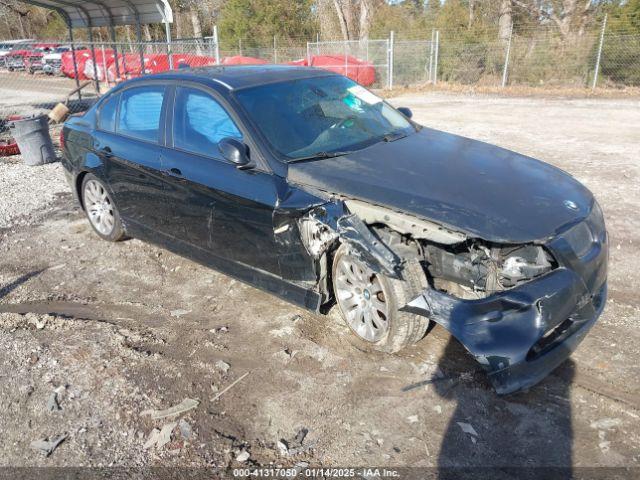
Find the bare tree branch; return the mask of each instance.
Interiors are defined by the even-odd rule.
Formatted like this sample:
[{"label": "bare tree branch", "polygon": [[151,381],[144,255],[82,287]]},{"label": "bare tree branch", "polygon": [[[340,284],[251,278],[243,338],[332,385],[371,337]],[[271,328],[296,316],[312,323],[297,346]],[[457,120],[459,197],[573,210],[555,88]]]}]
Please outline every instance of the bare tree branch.
[{"label": "bare tree branch", "polygon": [[10,3],[2,1],[0,1],[0,5],[4,6],[5,7],[11,11],[21,16],[22,17],[26,17],[31,13],[27,10],[28,11],[22,11],[19,9],[14,5]]},{"label": "bare tree branch", "polygon": [[335,9],[338,17],[338,20],[342,34],[344,40],[349,40],[349,32],[345,15],[340,0],[334,0]]}]

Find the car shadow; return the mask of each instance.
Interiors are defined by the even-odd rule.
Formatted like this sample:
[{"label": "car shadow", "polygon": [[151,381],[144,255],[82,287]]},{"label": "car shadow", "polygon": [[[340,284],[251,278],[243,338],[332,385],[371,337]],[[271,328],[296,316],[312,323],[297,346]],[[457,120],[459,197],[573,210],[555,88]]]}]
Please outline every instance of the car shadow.
[{"label": "car shadow", "polygon": [[573,432],[570,393],[571,384],[575,374],[575,364],[570,358],[560,368],[562,375],[554,375],[527,391],[499,397],[489,385],[485,375],[476,369],[471,378],[461,379],[459,373],[467,371],[473,361],[458,341],[450,335],[448,342],[437,364],[446,379],[432,383],[436,392],[447,403],[453,402],[455,406],[442,437],[437,463],[438,471],[437,478],[451,480],[479,479],[572,478],[572,458]]}]

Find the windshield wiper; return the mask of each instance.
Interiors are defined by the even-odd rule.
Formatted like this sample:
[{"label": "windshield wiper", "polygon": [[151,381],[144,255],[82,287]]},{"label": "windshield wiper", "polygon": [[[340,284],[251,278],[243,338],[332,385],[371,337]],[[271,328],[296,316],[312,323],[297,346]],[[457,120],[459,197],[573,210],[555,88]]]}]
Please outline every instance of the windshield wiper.
[{"label": "windshield wiper", "polygon": [[394,131],[384,135],[381,139],[386,142],[391,142],[404,138],[408,136],[408,134],[403,132],[404,131]]},{"label": "windshield wiper", "polygon": [[325,159],[338,157],[347,155],[354,152],[350,151],[339,151],[333,152],[321,151],[310,155],[296,158],[289,160],[288,159],[288,163],[293,163],[310,160]]}]

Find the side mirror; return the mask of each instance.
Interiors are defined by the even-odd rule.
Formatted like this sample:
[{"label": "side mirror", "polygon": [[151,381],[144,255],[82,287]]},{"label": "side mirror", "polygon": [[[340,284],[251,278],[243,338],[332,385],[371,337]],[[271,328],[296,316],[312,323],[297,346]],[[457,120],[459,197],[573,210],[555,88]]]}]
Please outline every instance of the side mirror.
[{"label": "side mirror", "polygon": [[396,109],[406,117],[410,119],[412,118],[412,111],[407,107],[400,107]]},{"label": "side mirror", "polygon": [[247,145],[237,139],[229,137],[225,137],[218,144],[219,149],[224,158],[234,164],[240,169],[245,169],[250,168],[253,166],[249,158]]}]

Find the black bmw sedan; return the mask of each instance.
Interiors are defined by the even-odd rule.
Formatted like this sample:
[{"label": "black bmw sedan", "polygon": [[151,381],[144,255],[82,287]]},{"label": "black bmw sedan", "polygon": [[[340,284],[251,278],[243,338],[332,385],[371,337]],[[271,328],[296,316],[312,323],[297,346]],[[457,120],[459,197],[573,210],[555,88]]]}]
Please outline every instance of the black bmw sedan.
[{"label": "black bmw sedan", "polygon": [[335,303],[359,346],[393,353],[424,337],[431,321],[444,326],[482,364],[499,394],[534,385],[571,354],[599,316],[605,304],[608,246],[602,211],[590,192],[568,174],[540,161],[491,145],[420,126],[412,121],[408,108],[395,109],[378,97],[345,77],[321,70],[281,66],[245,66],[189,70],[145,77],[123,83],[104,96],[84,115],[70,118],[63,129],[64,165],[68,180],[97,235],[110,242],[132,237],[154,243],[317,312],[325,312]]}]

